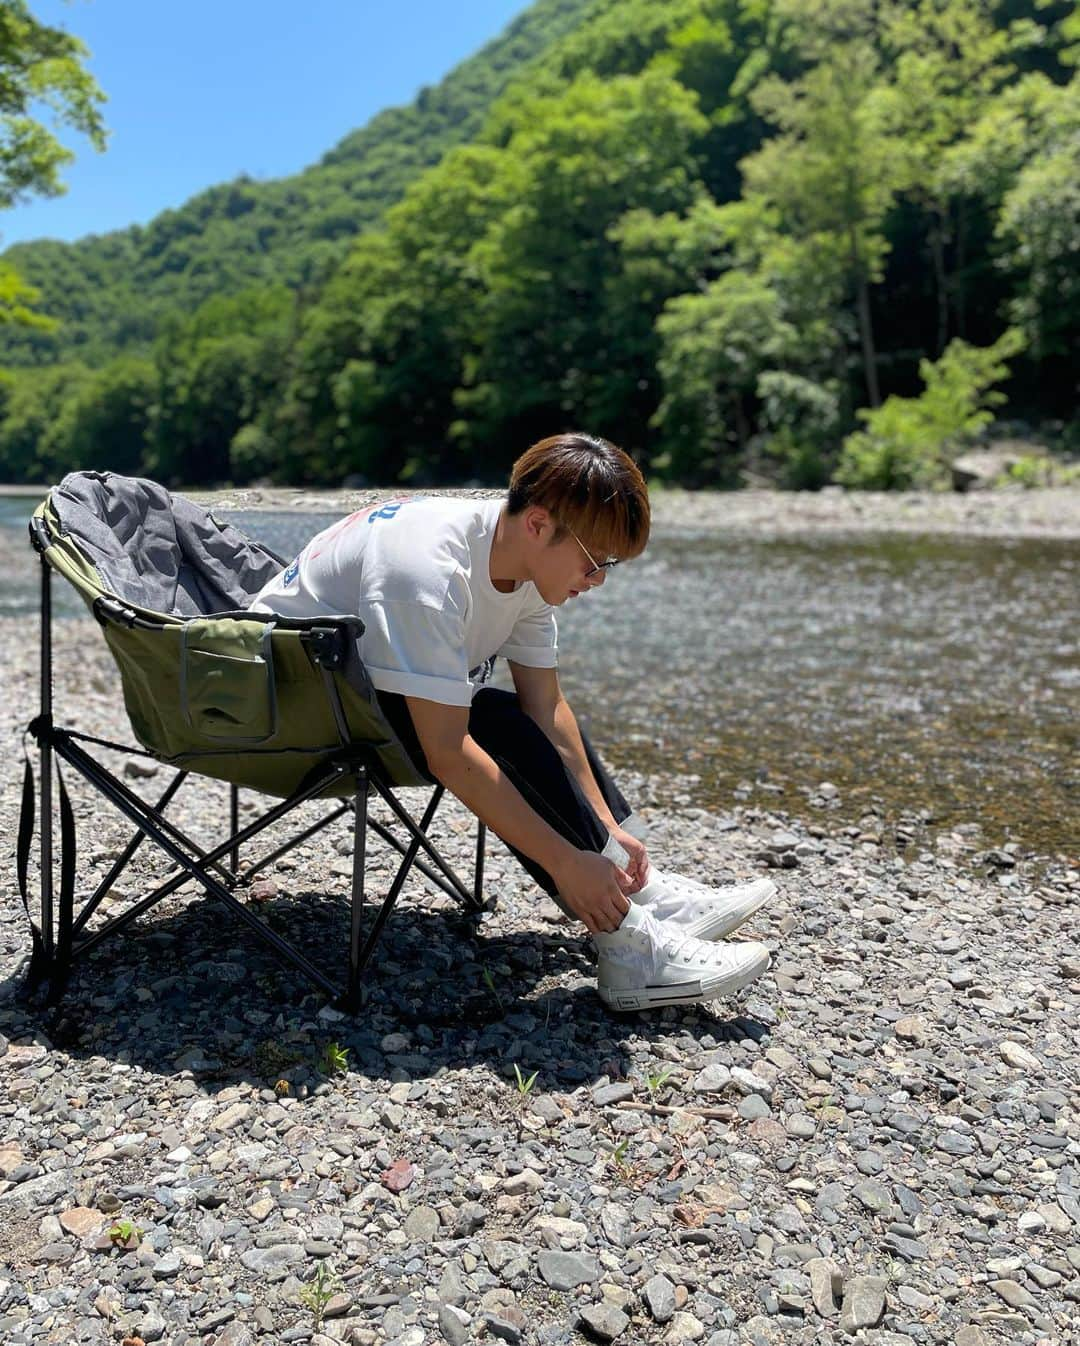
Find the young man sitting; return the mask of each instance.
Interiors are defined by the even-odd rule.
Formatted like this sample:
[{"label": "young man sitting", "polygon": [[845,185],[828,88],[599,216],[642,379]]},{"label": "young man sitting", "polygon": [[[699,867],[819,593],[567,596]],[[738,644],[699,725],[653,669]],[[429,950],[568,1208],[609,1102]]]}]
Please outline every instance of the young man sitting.
[{"label": "young man sitting", "polygon": [[[704,1001],[737,991],[769,968],[769,952],[759,943],[722,941],[776,892],[768,880],[727,888],[708,888],[652,865],[626,801],[582,732],[559,686],[555,607],[603,584],[610,567],[641,554],[649,537],[650,513],[645,481],[628,455],[602,439],[566,433],[535,444],[515,462],[506,500],[417,497],[363,509],[315,537],[289,566],[260,592],[252,607],[290,616],[358,614],[366,624],[360,650],[384,712],[418,765],[440,781],[507,844],[537,883],[590,932],[598,952],[598,992],[612,1008],[630,1010]],[[485,686],[499,655],[508,660],[516,694]]]}]

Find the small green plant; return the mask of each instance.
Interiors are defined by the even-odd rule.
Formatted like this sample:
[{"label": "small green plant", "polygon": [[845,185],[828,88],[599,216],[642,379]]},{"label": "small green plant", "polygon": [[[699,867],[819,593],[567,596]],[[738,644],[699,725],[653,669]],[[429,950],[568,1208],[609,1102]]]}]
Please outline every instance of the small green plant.
[{"label": "small green plant", "polygon": [[625,1137],[615,1145],[610,1154],[610,1160],[618,1172],[624,1177],[628,1175],[631,1169],[631,1165],[627,1157],[629,1148],[629,1138]]},{"label": "small green plant", "polygon": [[118,1219],[107,1229],[107,1234],[114,1246],[128,1245],[134,1241],[136,1243],[140,1241],[144,1231],[130,1220],[124,1219]]},{"label": "small green plant", "polygon": [[518,1095],[522,1102],[527,1098],[533,1087],[538,1076],[539,1071],[535,1071],[525,1079],[518,1064],[515,1062],[513,1067]]},{"label": "small green plant", "polygon": [[346,1073],[348,1069],[348,1048],[342,1048],[337,1042],[330,1042],[325,1045],[322,1051],[319,1062],[319,1068],[322,1074],[329,1076]]},{"label": "small green plant", "polygon": [[482,978],[487,988],[491,993],[499,1008],[500,1012],[504,1012],[504,1006],[493,975],[489,967],[485,963],[482,966]]},{"label": "small green plant", "polygon": [[652,1104],[656,1106],[663,1091],[673,1073],[673,1067],[667,1066],[658,1072],[646,1074],[643,1079]]},{"label": "small green plant", "polygon": [[327,1262],[320,1262],[311,1281],[302,1287],[299,1293],[300,1300],[312,1311],[314,1330],[317,1334],[321,1331],[326,1308],[333,1296],[342,1288],[331,1264]]}]

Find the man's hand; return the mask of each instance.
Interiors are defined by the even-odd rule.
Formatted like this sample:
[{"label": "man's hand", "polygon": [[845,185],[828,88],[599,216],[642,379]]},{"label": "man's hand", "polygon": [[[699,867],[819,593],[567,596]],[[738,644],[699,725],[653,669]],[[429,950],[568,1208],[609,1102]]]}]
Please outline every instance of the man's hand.
[{"label": "man's hand", "polygon": [[633,882],[630,876],[611,861],[595,852],[573,851],[565,864],[553,875],[562,898],[592,934],[610,932],[618,928],[630,906],[623,889],[633,889]]},{"label": "man's hand", "polygon": [[617,826],[609,826],[609,833],[627,854],[625,869],[632,882],[632,886],[625,890],[629,893],[635,893],[645,886],[648,879],[650,865],[645,844],[641,840]]}]

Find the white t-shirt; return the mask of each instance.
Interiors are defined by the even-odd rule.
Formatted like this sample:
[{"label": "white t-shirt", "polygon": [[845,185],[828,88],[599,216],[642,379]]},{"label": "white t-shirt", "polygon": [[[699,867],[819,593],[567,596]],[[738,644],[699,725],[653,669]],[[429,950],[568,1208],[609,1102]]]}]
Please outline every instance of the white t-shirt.
[{"label": "white t-shirt", "polygon": [[366,623],[360,651],[375,688],[457,706],[467,706],[489,676],[496,655],[533,668],[557,666],[557,629],[553,608],[543,600],[531,582],[521,582],[510,594],[497,591],[490,578],[489,555],[503,501],[417,497],[366,507],[313,537],[295,560],[259,592],[250,608],[288,616],[357,615]]}]

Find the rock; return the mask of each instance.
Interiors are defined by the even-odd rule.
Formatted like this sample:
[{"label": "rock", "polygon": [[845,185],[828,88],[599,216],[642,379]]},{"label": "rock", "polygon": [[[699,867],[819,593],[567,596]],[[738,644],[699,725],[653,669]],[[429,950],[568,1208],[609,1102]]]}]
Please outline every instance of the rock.
[{"label": "rock", "polygon": [[1010,468],[1022,458],[1039,453],[1038,446],[1017,441],[1004,441],[992,448],[973,449],[951,461],[950,468],[953,491],[963,493],[987,489],[999,478],[1008,474]]},{"label": "rock", "polygon": [[402,1158],[397,1160],[381,1173],[380,1180],[382,1185],[392,1192],[399,1193],[407,1189],[412,1183],[416,1176],[416,1168],[412,1163]]},{"label": "rock", "polygon": [[615,1082],[600,1087],[593,1091],[593,1103],[597,1106],[606,1106],[634,1098],[634,1086],[627,1082]]},{"label": "rock", "polygon": [[664,1275],[656,1274],[647,1281],[642,1292],[644,1300],[653,1319],[662,1324],[670,1320],[676,1311],[675,1289],[671,1281]]},{"label": "rock", "polygon": [[773,1097],[773,1087],[770,1082],[762,1078],[752,1071],[741,1067],[734,1067],[731,1071],[731,1081],[743,1095],[759,1095],[768,1100]]},{"label": "rock", "polygon": [[509,1343],[513,1346],[518,1346],[522,1339],[523,1315],[521,1324],[509,1318],[502,1317],[498,1314],[489,1312],[484,1314],[483,1321],[488,1333],[492,1336]]},{"label": "rock", "polygon": [[565,1119],[565,1115],[556,1100],[549,1095],[539,1095],[530,1102],[529,1112],[550,1125],[557,1125]]},{"label": "rock", "polygon": [[269,1247],[250,1249],[240,1255],[240,1262],[249,1270],[261,1275],[284,1271],[289,1267],[303,1261],[305,1257],[303,1246],[295,1244],[280,1244]]},{"label": "rock", "polygon": [[990,1340],[982,1330],[976,1325],[968,1324],[957,1329],[954,1339],[955,1346],[991,1346]]},{"label": "rock", "polygon": [[738,1105],[737,1111],[740,1117],[751,1122],[771,1116],[771,1110],[764,1098],[756,1094],[752,1094],[742,1099]]},{"label": "rock", "polygon": [[1019,1308],[1033,1305],[1037,1302],[1033,1296],[1015,1280],[1007,1279],[998,1279],[990,1282],[990,1286],[1011,1308]]},{"label": "rock", "polygon": [[154,1278],[158,1280],[164,1280],[171,1279],[178,1275],[180,1268],[180,1254],[174,1250],[169,1250],[153,1264],[152,1271]]},{"label": "rock", "polygon": [[1041,1073],[1042,1065],[1039,1059],[1019,1044],[1006,1040],[999,1045],[999,1053],[1002,1060],[1009,1066],[1030,1073]]},{"label": "rock", "polygon": [[470,1314],[455,1305],[445,1303],[440,1306],[438,1316],[439,1328],[445,1340],[452,1346],[463,1346],[470,1336],[472,1319]]},{"label": "rock", "polygon": [[590,1284],[599,1278],[599,1265],[596,1258],[591,1255],[557,1251],[546,1251],[540,1253],[538,1260],[538,1269],[543,1280],[553,1289],[566,1291],[571,1290],[582,1284]]},{"label": "rock", "polygon": [[889,1190],[883,1184],[872,1181],[866,1181],[856,1185],[853,1191],[856,1198],[865,1208],[879,1214],[892,1206],[892,1199]]},{"label": "rock", "polygon": [[926,1026],[922,1019],[917,1016],[909,1016],[898,1019],[893,1026],[897,1039],[918,1043],[925,1041],[926,1035]]},{"label": "rock", "polygon": [[424,1243],[428,1243],[437,1237],[440,1227],[440,1219],[437,1211],[427,1206],[417,1206],[410,1211],[404,1222],[404,1232],[411,1241]]},{"label": "rock", "polygon": [[840,1327],[847,1334],[854,1335],[864,1328],[877,1327],[885,1312],[887,1280],[883,1277],[869,1276],[856,1276],[845,1287],[840,1317]]},{"label": "rock", "polygon": [[59,1222],[64,1231],[82,1240],[98,1234],[108,1221],[108,1217],[103,1213],[95,1209],[86,1207],[75,1207],[61,1213]]},{"label": "rock", "polygon": [[705,1327],[697,1317],[688,1312],[676,1312],[671,1320],[667,1331],[664,1335],[664,1342],[674,1346],[678,1343],[698,1340],[705,1334]]},{"label": "rock", "polygon": [[455,1232],[458,1237],[467,1237],[475,1232],[485,1224],[487,1219],[487,1212],[483,1206],[474,1202],[467,1202],[459,1209],[455,1225]]},{"label": "rock", "polygon": [[621,1335],[630,1324],[630,1319],[623,1311],[613,1305],[601,1303],[588,1306],[581,1311],[580,1320],[586,1331],[599,1340],[604,1341],[612,1341]]},{"label": "rock", "polygon": [[26,1162],[24,1154],[17,1144],[10,1143],[0,1145],[0,1178],[7,1179]]},{"label": "rock", "polygon": [[731,1071],[727,1066],[720,1063],[711,1063],[700,1071],[694,1079],[691,1086],[693,1092],[705,1094],[719,1093],[725,1090],[731,1082],[732,1076]]},{"label": "rock", "polygon": [[810,1279],[811,1295],[816,1310],[821,1317],[830,1318],[836,1315],[843,1290],[843,1276],[836,1264],[829,1259],[821,1258],[812,1258],[804,1264],[804,1270]]},{"label": "rock", "polygon": [[502,1183],[503,1190],[510,1195],[523,1195],[536,1192],[542,1189],[544,1185],[544,1180],[534,1169],[525,1169],[520,1173],[507,1176]]},{"label": "rock", "polygon": [[167,1325],[165,1319],[156,1307],[150,1306],[143,1313],[139,1320],[139,1336],[147,1343],[159,1342],[165,1335]]}]

